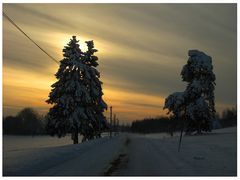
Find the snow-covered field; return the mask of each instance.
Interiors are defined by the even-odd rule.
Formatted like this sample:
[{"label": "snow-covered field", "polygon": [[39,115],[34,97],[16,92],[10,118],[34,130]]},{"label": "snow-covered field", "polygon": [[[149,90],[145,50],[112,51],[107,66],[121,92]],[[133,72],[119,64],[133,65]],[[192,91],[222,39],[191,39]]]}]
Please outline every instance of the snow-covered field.
[{"label": "snow-covered field", "polygon": [[[55,147],[59,146],[70,145],[73,143],[71,139],[71,135],[69,134],[64,137],[60,138],[59,138],[55,136],[53,137],[48,135],[30,136],[24,136],[8,135],[4,135],[3,138],[3,148],[4,152],[13,151],[17,151],[27,149],[32,149],[46,147]],[[102,135],[103,137],[108,136],[108,133],[102,133]],[[82,138],[83,137],[79,135],[79,142],[81,142]]]},{"label": "snow-covered field", "polygon": [[[22,136],[8,135],[4,135],[3,138],[3,146],[4,152],[11,151],[18,151],[24,149],[31,149],[43,147],[50,147],[67,145],[72,144],[71,136],[69,135],[66,136],[62,138],[53,137],[45,135],[43,136]],[[79,136],[79,137],[81,141],[81,136]]]},{"label": "snow-covered field", "polygon": [[53,147],[45,147],[18,149],[8,151],[4,151],[3,158],[3,175],[8,176],[20,175],[55,176],[63,175],[74,176],[85,176],[83,175],[96,176],[106,175],[125,176],[138,175],[142,176],[146,175],[163,176],[185,176],[189,175],[194,176],[236,176],[237,172],[237,127],[215,130],[211,134],[199,136],[183,136],[181,151],[177,152],[178,135],[171,137],[160,134],[150,134],[146,135],[130,134],[121,134],[112,138],[106,137],[75,145],[68,145]]}]

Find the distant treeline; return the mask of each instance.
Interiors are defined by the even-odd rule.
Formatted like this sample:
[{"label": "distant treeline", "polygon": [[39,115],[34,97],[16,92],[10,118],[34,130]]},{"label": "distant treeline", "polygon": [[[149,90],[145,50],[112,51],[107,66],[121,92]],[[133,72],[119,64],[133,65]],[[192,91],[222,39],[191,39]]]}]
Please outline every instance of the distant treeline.
[{"label": "distant treeline", "polygon": [[[180,131],[182,127],[182,122],[176,119],[173,120],[168,117],[157,117],[155,118],[146,118],[142,120],[137,120],[133,122],[132,123],[131,128],[131,132],[138,133],[154,133],[163,132],[170,133],[170,134],[177,131]],[[216,115],[216,119],[213,123],[213,127],[214,129],[235,126],[237,125],[237,112],[236,108],[232,108],[234,109],[228,109],[224,110],[221,116],[221,118],[219,114]]]},{"label": "distant treeline", "polygon": [[236,126],[237,124],[237,109],[235,108],[231,108],[233,109],[227,109],[223,111],[221,117],[218,115],[216,116],[220,123],[222,127],[227,127]]},{"label": "distant treeline", "polygon": [[[40,116],[33,108],[25,108],[19,112],[16,116],[8,116],[4,118],[3,119],[3,134],[10,135],[40,135],[47,134],[46,129],[46,120],[44,116]],[[124,124],[117,126],[113,126],[112,129],[113,131],[128,132],[130,131],[130,125]]]},{"label": "distant treeline", "polygon": [[170,118],[166,117],[158,117],[156,118],[146,118],[142,120],[138,120],[133,122],[131,126],[131,131],[135,133],[152,133],[165,132],[169,133],[180,130],[181,129],[181,125],[180,121],[176,120],[171,120]]},{"label": "distant treeline", "polygon": [[3,119],[3,134],[7,134],[24,135],[31,135],[46,134],[45,127],[45,123],[44,118],[39,115],[34,109],[30,108],[25,108],[19,112],[16,116],[8,116]]},{"label": "distant treeline", "polygon": [[[3,119],[3,134],[22,135],[35,135],[46,134],[45,125],[46,125],[46,121],[44,117],[39,115],[34,109],[30,108],[25,108],[19,112],[16,116],[8,116]],[[145,133],[156,133],[161,132],[172,133],[181,130],[182,126],[181,121],[177,120],[172,120],[168,117],[157,117],[155,118],[146,118],[142,120],[139,120],[132,122],[131,126],[127,125],[121,125],[117,127],[113,128],[113,130],[118,131],[124,132]],[[214,128],[221,128],[235,126],[237,125],[237,108],[229,109],[224,110],[221,116],[218,113],[216,116],[216,120],[213,124]]]}]

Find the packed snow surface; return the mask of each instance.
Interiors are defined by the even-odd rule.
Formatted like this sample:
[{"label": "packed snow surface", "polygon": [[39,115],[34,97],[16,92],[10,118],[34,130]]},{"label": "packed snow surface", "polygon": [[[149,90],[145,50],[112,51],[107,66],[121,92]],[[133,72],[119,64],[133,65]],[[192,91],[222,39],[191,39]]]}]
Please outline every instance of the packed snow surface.
[{"label": "packed snow surface", "polygon": [[86,142],[76,145],[68,145],[56,147],[52,147],[21,149],[13,151],[5,151],[3,155],[3,175],[8,176],[20,175],[57,176],[65,175],[72,176],[100,176],[104,175],[125,176],[139,175],[142,176],[186,176],[237,176],[237,127],[220,129],[204,135],[192,136],[184,136],[180,152],[177,151],[179,136],[179,132],[172,137],[165,134],[149,134],[143,135],[122,133],[112,138],[106,137]]}]

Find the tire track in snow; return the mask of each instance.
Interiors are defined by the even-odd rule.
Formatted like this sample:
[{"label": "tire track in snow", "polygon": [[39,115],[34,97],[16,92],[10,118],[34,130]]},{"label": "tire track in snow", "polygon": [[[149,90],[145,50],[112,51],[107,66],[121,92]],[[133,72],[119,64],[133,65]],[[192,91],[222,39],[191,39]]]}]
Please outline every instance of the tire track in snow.
[{"label": "tire track in snow", "polygon": [[123,149],[119,154],[110,164],[103,174],[105,176],[109,176],[114,175],[115,170],[116,171],[128,163],[128,156],[126,149],[130,143],[132,141],[128,138],[130,137],[127,137],[124,143],[124,145]]}]

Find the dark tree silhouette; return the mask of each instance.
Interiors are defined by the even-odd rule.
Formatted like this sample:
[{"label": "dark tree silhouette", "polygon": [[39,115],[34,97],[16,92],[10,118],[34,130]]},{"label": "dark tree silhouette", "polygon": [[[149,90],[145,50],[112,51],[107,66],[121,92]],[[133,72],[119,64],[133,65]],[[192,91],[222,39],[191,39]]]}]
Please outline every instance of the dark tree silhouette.
[{"label": "dark tree silhouette", "polygon": [[166,98],[164,109],[167,108],[169,112],[173,113],[173,118],[180,119],[184,119],[186,124],[186,132],[190,133],[197,130],[197,133],[201,133],[201,131],[211,131],[212,127],[212,122],[215,117],[215,105],[214,98],[215,80],[215,76],[213,72],[212,58],[204,53],[197,50],[191,50],[188,52],[189,58],[186,65],[184,65],[181,73],[182,77],[182,80],[188,83],[186,90],[182,92],[173,93]]},{"label": "dark tree silhouette", "polygon": [[[102,114],[104,108],[106,108],[106,105],[102,99],[102,94],[101,83],[98,79],[100,76],[99,72],[94,68],[98,65],[96,61],[97,57],[92,54],[97,51],[93,47],[93,42],[88,44],[88,52],[82,52],[76,39],[76,36],[73,36],[68,45],[64,47],[63,52],[64,59],[60,61],[60,66],[56,74],[57,82],[52,85],[52,89],[49,95],[49,98],[46,102],[54,105],[50,109],[47,115],[47,130],[49,134],[61,137],[66,135],[66,133],[71,132],[74,145],[78,143],[78,133],[84,136],[83,140],[93,138],[97,129],[97,124],[101,118],[101,123],[105,122],[105,118]],[[98,108],[102,111],[100,112],[97,108]]]},{"label": "dark tree silhouette", "polygon": [[3,122],[3,130],[4,134],[13,134],[32,135],[40,134],[44,133],[44,131],[42,119],[40,116],[34,109],[30,108],[25,108],[19,112],[16,117],[10,116],[6,117]]}]

